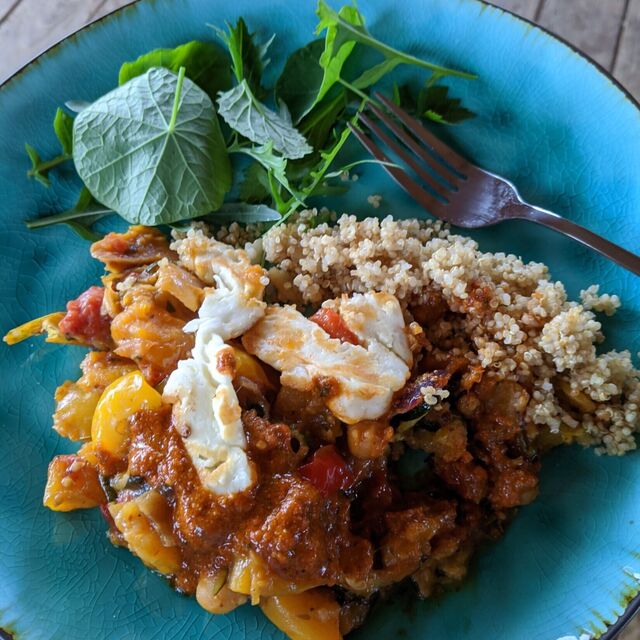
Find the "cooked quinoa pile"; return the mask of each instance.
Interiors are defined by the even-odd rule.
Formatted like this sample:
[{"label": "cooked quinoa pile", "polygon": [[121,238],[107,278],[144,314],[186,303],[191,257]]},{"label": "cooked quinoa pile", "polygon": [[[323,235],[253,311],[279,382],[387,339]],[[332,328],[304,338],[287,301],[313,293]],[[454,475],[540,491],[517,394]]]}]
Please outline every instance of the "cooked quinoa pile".
[{"label": "cooked quinoa pile", "polygon": [[[621,455],[636,448],[634,435],[640,428],[640,372],[634,368],[629,351],[612,351],[597,355],[595,346],[604,339],[595,311],[612,315],[621,304],[617,295],[600,294],[596,284],[581,292],[581,302],[569,301],[563,283],[552,280],[546,265],[534,262],[525,263],[513,254],[481,252],[473,239],[453,234],[441,221],[379,219],[371,218],[359,221],[353,216],[344,215],[335,221],[314,226],[315,211],[306,211],[292,222],[274,227],[261,239],[265,260],[275,266],[269,271],[279,301],[315,305],[347,292],[385,291],[398,297],[410,322],[416,309],[436,298],[446,301],[448,314],[434,322],[419,318],[434,352],[443,351],[464,356],[475,365],[502,379],[516,380],[531,392],[526,413],[529,422],[565,441],[595,446],[598,453]],[[218,232],[218,238],[234,244],[243,244],[251,239],[256,230],[235,225]]]}]

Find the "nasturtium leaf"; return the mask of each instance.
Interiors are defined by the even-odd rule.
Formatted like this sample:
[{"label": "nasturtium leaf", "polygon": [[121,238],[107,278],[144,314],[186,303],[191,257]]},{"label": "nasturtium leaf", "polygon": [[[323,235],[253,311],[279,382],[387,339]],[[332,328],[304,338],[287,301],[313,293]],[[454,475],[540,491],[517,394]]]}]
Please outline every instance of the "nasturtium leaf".
[{"label": "nasturtium leaf", "polygon": [[218,99],[218,111],[220,115],[230,127],[253,142],[262,145],[270,142],[275,150],[290,159],[301,158],[312,151],[303,135],[298,131],[284,118],[261,103],[254,95],[245,79],[231,90],[221,94]]},{"label": "nasturtium leaf", "polygon": [[157,67],[165,68],[177,73],[180,67],[185,67],[186,77],[203,89],[214,101],[219,91],[228,90],[231,86],[231,71],[229,65],[229,58],[221,48],[210,42],[192,41],[174,48],[156,49],[140,56],[136,60],[122,64],[119,73],[119,84],[121,85],[135,77],[142,75],[152,68]]},{"label": "nasturtium leaf", "polygon": [[65,106],[71,111],[75,113],[79,113],[86,108],[92,104],[88,101],[80,100],[69,100],[65,102]]},{"label": "nasturtium leaf", "polygon": [[219,208],[231,183],[230,163],[213,104],[207,94],[191,81],[166,69],[153,68],[95,101],[75,117],[73,158],[79,175],[95,199],[118,213],[129,222],[156,225],[201,216]]}]

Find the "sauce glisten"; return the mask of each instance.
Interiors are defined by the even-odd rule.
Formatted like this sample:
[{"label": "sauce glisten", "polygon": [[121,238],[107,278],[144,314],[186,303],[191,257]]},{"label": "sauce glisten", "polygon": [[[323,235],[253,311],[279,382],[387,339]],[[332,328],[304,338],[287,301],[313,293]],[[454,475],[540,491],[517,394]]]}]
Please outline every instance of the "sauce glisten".
[{"label": "sauce glisten", "polygon": [[129,457],[129,474],[142,478],[149,487],[159,489],[171,507],[174,532],[180,544],[183,564],[176,578],[176,586],[188,592],[194,591],[199,576],[231,565],[235,559],[245,557],[249,551],[254,551],[277,576],[291,582],[317,582],[327,584],[346,584],[346,579],[361,580],[371,568],[373,555],[370,541],[350,533],[349,498],[337,492],[327,495],[295,472],[302,457],[293,451],[291,430],[284,424],[272,425],[252,411],[244,412],[243,421],[247,435],[248,453],[258,469],[258,480],[249,490],[226,497],[215,495],[203,487],[180,437],[172,427],[170,407],[163,407],[160,411],[138,413],[131,424],[131,443]]}]

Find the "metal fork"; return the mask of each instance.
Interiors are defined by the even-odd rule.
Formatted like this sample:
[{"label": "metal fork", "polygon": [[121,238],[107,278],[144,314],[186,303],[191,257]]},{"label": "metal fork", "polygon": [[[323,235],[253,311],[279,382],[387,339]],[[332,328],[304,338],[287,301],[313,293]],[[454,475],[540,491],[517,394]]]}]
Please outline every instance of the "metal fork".
[{"label": "metal fork", "polygon": [[416,172],[425,183],[426,189],[390,159],[377,143],[361,129],[350,124],[351,129],[363,146],[377,159],[385,163],[383,167],[400,186],[431,214],[457,227],[476,228],[493,225],[504,220],[519,219],[529,220],[564,234],[594,250],[637,275],[640,275],[640,257],[565,218],[544,209],[528,204],[521,199],[515,186],[508,180],[477,167],[440,140],[423,126],[420,121],[408,114],[382,95],[376,93],[376,97],[398,121],[371,102],[368,107],[385,127],[385,131],[365,113],[359,114],[359,122]]}]

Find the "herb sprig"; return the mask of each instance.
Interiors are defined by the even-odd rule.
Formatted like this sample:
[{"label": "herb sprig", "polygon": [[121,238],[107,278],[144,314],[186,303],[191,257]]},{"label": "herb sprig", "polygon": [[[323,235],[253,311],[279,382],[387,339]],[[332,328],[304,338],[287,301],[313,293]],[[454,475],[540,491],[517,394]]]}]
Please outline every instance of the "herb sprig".
[{"label": "herb sprig", "polygon": [[[230,222],[280,224],[318,195],[340,192],[347,188],[343,182],[330,183],[346,170],[373,160],[360,160],[340,168],[336,160],[352,135],[347,125],[371,99],[369,91],[400,65],[410,65],[427,74],[422,90],[394,85],[394,100],[418,116],[442,124],[454,124],[473,116],[441,81],[446,77],[475,78],[468,72],[437,65],[394,48],[372,36],[355,4],[334,11],[324,0],[318,0],[316,35],[324,35],[290,54],[273,87],[264,86],[264,69],[269,65],[268,50],[275,36],[261,43],[242,18],[225,29],[213,28],[225,50],[213,42],[192,41],[171,49],[156,49],[121,65],[117,88],[91,103],[71,99],[66,107],[79,113],[74,116],[59,108],[54,116],[54,130],[60,145],[60,154],[44,161],[34,147],[25,145],[32,164],[27,175],[50,187],[50,172],[71,159],[84,186],[73,208],[27,222],[31,229],[65,223],[87,240],[98,237],[91,227],[99,218],[116,213],[129,222],[154,225],[201,219],[220,224]],[[382,59],[372,66],[363,64],[361,53],[369,50]],[[229,192],[237,192],[242,202],[224,202]]]}]

